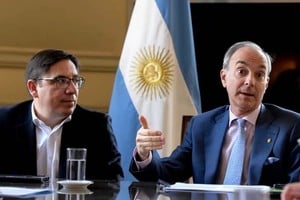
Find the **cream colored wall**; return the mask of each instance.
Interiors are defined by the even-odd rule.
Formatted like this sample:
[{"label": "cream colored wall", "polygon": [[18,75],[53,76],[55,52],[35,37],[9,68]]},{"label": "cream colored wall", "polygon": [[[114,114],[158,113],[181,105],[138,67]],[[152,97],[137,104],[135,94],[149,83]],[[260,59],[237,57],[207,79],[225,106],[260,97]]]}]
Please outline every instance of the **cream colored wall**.
[{"label": "cream colored wall", "polygon": [[79,103],[85,106],[103,111],[107,111],[111,95],[115,72],[116,71],[132,8],[133,0],[111,0],[107,1],[95,0],[28,0],[24,1],[16,0],[2,0],[0,8],[0,72],[1,76],[0,81],[0,105],[12,104],[30,98],[27,93],[24,81],[24,71],[26,64],[30,57],[40,49],[49,48],[58,48],[66,50],[73,53],[79,57],[81,65],[81,73],[87,80],[85,85],[80,92]]}]

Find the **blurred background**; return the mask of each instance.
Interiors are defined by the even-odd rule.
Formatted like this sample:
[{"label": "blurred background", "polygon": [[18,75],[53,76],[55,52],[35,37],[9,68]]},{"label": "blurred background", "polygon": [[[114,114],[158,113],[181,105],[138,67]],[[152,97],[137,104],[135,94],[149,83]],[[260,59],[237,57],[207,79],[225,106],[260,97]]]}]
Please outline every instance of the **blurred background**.
[{"label": "blurred background", "polygon": [[133,0],[112,0],[108,1],[90,0],[28,0],[24,1],[16,0],[1,0],[0,13],[0,92],[0,105],[6,105],[18,102],[22,100],[30,98],[25,87],[24,74],[26,64],[33,54],[42,49],[47,48],[54,48],[63,49],[75,54],[79,57],[81,65],[81,73],[86,79],[86,85],[80,90],[79,101],[82,105],[95,109],[103,111],[107,111],[111,94],[115,72],[116,71],[133,4]]},{"label": "blurred background", "polygon": [[[117,68],[133,6],[135,0],[112,0],[108,1],[90,0],[66,0],[62,1],[54,0],[28,0],[24,1],[16,0],[1,0],[0,13],[0,105],[9,105],[30,98],[27,93],[24,80],[24,72],[26,64],[32,55],[43,48],[57,48],[66,50],[78,56],[81,64],[81,73],[87,80],[85,85],[80,92],[79,103],[90,108],[102,111],[108,111],[115,73]],[[222,64],[223,54],[232,43],[243,40],[252,40],[260,45],[274,57],[270,86],[263,101],[277,104],[299,111],[299,89],[300,33],[297,28],[300,17],[300,2],[296,1],[242,1],[211,1],[191,0],[191,7],[200,92],[202,103],[202,110],[205,111],[228,102],[226,93],[221,85],[219,74]]]},{"label": "blurred background", "polygon": [[229,3],[222,2],[214,3],[192,3],[192,16],[198,73],[203,112],[205,111],[228,102],[227,94],[220,81],[219,73],[222,66],[223,57],[225,52],[233,43],[244,40],[250,40],[258,44],[273,57],[273,68],[270,77],[270,83],[265,95],[264,102],[274,103],[294,110],[300,112],[300,36],[300,31],[297,26],[300,16],[300,3],[283,1],[274,3],[258,1],[243,3],[243,0]]}]

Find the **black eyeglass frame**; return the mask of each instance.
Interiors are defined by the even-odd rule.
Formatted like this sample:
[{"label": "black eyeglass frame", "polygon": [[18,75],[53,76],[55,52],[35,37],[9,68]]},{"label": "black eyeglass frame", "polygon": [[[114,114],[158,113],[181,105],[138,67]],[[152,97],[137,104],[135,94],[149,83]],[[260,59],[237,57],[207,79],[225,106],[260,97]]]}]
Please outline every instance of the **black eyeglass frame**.
[{"label": "black eyeglass frame", "polygon": [[36,79],[38,81],[44,80],[46,81],[50,81],[54,82],[57,88],[62,88],[64,89],[69,87],[72,81],[77,88],[78,89],[79,89],[83,86],[85,82],[85,78],[81,76],[75,76],[72,78],[71,78],[64,76],[58,76],[54,77],[44,77]]}]

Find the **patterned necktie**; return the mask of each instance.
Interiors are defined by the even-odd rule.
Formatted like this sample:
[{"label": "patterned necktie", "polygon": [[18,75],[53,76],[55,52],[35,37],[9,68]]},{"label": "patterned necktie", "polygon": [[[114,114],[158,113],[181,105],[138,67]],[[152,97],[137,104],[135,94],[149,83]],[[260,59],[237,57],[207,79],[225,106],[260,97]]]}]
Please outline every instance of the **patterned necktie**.
[{"label": "patterned necktie", "polygon": [[228,160],[227,168],[223,184],[239,185],[241,184],[241,180],[243,168],[244,159],[245,147],[245,138],[246,138],[244,129],[245,127],[246,120],[244,119],[237,119],[238,127],[238,135],[236,140],[234,144],[233,145],[230,156]]}]

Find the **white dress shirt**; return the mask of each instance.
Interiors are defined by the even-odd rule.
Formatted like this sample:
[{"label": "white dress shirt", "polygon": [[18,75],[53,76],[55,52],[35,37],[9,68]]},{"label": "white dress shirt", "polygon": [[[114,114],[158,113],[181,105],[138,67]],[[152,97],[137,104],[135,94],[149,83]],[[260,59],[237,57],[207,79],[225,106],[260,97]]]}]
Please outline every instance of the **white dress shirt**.
[{"label": "white dress shirt", "polygon": [[58,173],[59,160],[60,148],[62,129],[64,123],[71,120],[71,115],[64,120],[59,124],[52,129],[39,119],[37,117],[34,111],[34,106],[32,103],[32,110],[31,108],[33,122],[36,128],[36,136],[37,144],[36,148],[37,154],[37,175],[45,175],[51,177],[57,177]]}]

